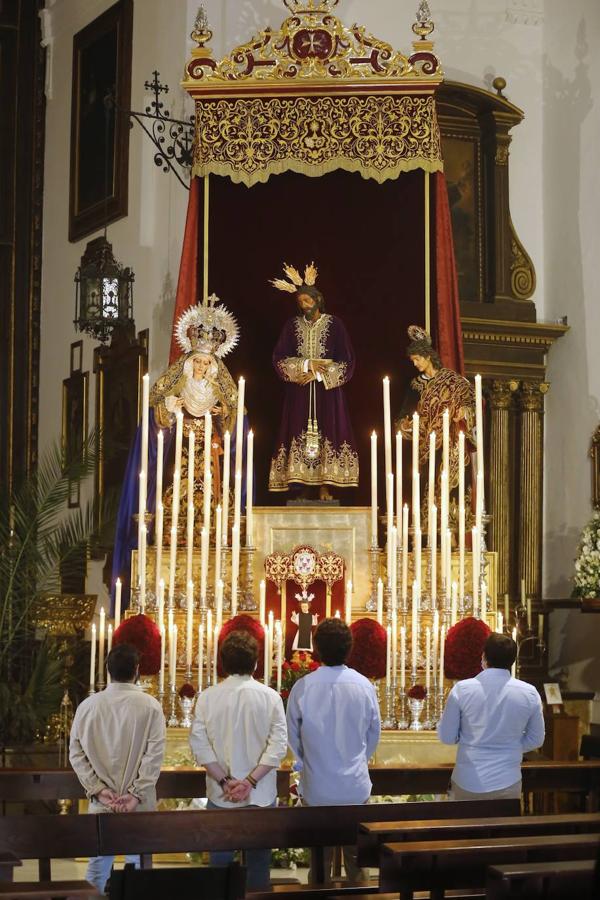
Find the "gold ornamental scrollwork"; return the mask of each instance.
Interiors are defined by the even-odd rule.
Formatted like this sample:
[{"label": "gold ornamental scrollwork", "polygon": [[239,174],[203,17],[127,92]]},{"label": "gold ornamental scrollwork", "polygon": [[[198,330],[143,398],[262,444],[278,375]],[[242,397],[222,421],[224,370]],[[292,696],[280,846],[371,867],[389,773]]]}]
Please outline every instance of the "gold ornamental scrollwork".
[{"label": "gold ornamental scrollwork", "polygon": [[512,256],[511,267],[511,287],[513,295],[516,299],[523,300],[529,299],[535,291],[536,283],[536,275],[533,263],[517,236],[511,220],[510,226],[511,232],[511,252]]},{"label": "gold ornamental scrollwork", "polygon": [[443,170],[440,135],[433,96],[389,94],[339,97],[288,97],[220,99],[197,102],[196,126],[197,130],[193,169],[193,175],[218,174],[250,186],[258,182],[266,182],[270,176],[291,170],[310,176],[318,176],[339,169],[357,173],[381,182],[398,177],[399,173],[420,168],[430,172]]}]

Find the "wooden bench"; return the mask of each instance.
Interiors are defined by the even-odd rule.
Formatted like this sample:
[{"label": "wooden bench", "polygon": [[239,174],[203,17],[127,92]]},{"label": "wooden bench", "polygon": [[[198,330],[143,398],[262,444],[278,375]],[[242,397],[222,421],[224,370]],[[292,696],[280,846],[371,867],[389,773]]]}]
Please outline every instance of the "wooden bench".
[{"label": "wooden bench", "polygon": [[358,852],[358,863],[362,866],[377,866],[379,862],[380,848],[382,844],[403,841],[423,841],[463,839],[482,839],[494,837],[540,834],[600,833],[600,813],[576,813],[560,815],[504,817],[500,819],[487,820],[483,817],[459,819],[360,823],[357,840]]},{"label": "wooden bench", "polygon": [[513,900],[525,898],[532,900],[562,900],[566,897],[575,897],[579,900],[596,900],[600,895],[600,885],[596,877],[596,863],[593,859],[563,862],[557,861],[493,866],[488,869],[486,885],[486,897],[490,900]]},{"label": "wooden bench", "polygon": [[415,891],[429,890],[435,900],[444,896],[445,889],[484,887],[487,867],[502,864],[560,860],[595,859],[600,847],[600,834],[554,835],[491,838],[483,840],[459,840],[392,843],[382,845],[380,861],[380,890],[385,891],[399,891],[402,900],[411,900]]},{"label": "wooden bench", "polygon": [[99,845],[96,819],[102,816],[46,816],[18,816],[0,817],[0,845],[4,851],[11,852],[21,860],[38,859],[39,881],[46,882],[51,880],[51,858],[74,858],[80,856],[99,856]]},{"label": "wooden bench", "polygon": [[51,882],[23,882],[11,884],[0,884],[0,898],[7,900],[57,900],[57,898],[91,898],[104,896],[94,886],[85,881],[55,881]]}]

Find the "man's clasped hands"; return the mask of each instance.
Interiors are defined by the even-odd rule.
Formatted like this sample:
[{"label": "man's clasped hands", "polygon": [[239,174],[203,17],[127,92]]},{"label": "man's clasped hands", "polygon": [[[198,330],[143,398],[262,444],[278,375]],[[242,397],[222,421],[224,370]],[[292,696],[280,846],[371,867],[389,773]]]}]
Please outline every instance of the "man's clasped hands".
[{"label": "man's clasped hands", "polygon": [[115,812],[134,812],[139,804],[139,799],[130,793],[119,795],[114,791],[108,788],[104,788],[96,796],[98,801],[103,805]]}]

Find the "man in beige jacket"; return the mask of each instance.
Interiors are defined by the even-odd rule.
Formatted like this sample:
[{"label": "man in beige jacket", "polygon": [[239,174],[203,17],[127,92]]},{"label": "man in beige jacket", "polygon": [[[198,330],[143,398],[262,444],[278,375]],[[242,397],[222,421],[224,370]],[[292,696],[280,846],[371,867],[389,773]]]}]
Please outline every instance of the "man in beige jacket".
[{"label": "man in beige jacket", "polygon": [[[90,813],[125,813],[154,810],[156,806],[156,785],[159,775],[165,747],[165,723],[162,709],[158,701],[146,694],[135,684],[139,673],[139,654],[132,645],[120,644],[112,649],[107,659],[107,668],[112,680],[104,690],[91,695],[79,705],[73,721],[70,740],[70,762],[88,796]],[[90,858],[86,878],[102,892],[110,874],[114,856]],[[128,861],[140,862],[136,856]]]}]

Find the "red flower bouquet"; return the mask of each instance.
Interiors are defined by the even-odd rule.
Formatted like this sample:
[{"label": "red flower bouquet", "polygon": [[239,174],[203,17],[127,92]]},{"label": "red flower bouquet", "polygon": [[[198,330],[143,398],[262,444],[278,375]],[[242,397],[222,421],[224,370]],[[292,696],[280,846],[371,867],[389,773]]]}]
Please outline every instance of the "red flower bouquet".
[{"label": "red flower bouquet", "polygon": [[156,624],[145,615],[140,614],[125,619],[116,630],[113,637],[113,646],[124,643],[133,645],[140,655],[140,675],[145,676],[155,675],[160,671],[161,641],[160,632]]},{"label": "red flower bouquet", "polygon": [[363,618],[352,623],[351,629],[353,640],[353,645],[347,664],[368,678],[380,679],[385,677],[386,671],[386,645],[387,637],[386,630],[375,619]]},{"label": "red flower bouquet", "polygon": [[484,644],[491,631],[487,624],[481,620],[468,616],[449,629],[445,642],[444,672],[447,679],[462,680],[475,677],[481,670],[481,660]]},{"label": "red flower bouquet", "polygon": [[297,655],[297,661],[289,662],[285,659],[282,664],[282,680],[281,695],[285,706],[291,690],[296,682],[301,678],[320,667],[320,663],[313,659],[304,651],[300,651]]},{"label": "red flower bouquet", "polygon": [[[224,623],[219,634],[219,647],[228,635],[234,631],[244,631],[252,635],[256,640],[258,644],[259,652],[255,677],[262,678],[264,671],[264,629],[258,620],[248,615],[240,614]],[[224,677],[225,673],[222,669],[220,658],[218,659],[218,673],[219,677]]]},{"label": "red flower bouquet", "polygon": [[184,683],[179,689],[178,694],[181,699],[192,699],[196,696],[196,692],[194,687],[189,683]]},{"label": "red flower bouquet", "polygon": [[407,692],[407,697],[411,699],[421,701],[425,699],[427,695],[427,690],[424,686],[419,684],[414,684]]}]

